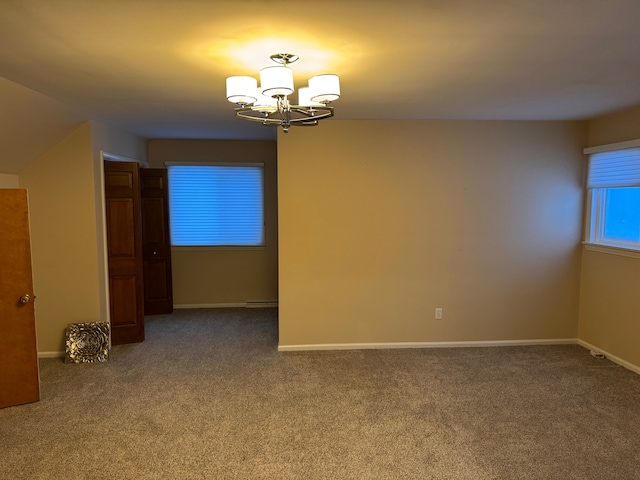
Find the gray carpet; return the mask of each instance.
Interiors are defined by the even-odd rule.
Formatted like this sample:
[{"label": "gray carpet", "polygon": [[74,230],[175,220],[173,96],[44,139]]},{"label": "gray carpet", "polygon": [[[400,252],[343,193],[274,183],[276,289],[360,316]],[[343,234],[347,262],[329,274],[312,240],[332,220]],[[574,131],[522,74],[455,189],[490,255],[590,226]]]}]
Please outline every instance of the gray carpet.
[{"label": "gray carpet", "polygon": [[640,376],[606,360],[593,359],[582,346],[561,346],[277,353],[277,309],[230,309],[226,310],[191,310],[147,319],[147,340],[143,344],[114,347],[106,364],[65,365],[61,359],[41,359],[42,400],[37,403],[0,410],[0,479],[505,479],[640,479]]}]

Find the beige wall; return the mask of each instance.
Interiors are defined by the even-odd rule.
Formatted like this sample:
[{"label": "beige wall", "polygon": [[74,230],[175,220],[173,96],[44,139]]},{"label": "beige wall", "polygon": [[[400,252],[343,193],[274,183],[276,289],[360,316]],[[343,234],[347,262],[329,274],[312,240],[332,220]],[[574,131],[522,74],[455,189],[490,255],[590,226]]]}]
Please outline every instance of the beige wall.
[{"label": "beige wall", "polygon": [[92,156],[91,124],[87,122],[20,173],[19,186],[28,190],[30,212],[34,289],[36,296],[36,318],[39,352],[58,352],[64,350],[64,333],[68,323],[99,321],[100,317],[96,224],[94,174]]},{"label": "beige wall", "polygon": [[[316,128],[296,129],[285,135],[280,131],[278,140],[280,345],[391,342],[465,341],[576,338],[578,331],[579,278],[584,156],[580,153],[586,141],[585,123],[553,122],[342,121],[330,120]],[[434,320],[434,308],[444,307],[444,320]]]},{"label": "beige wall", "polygon": [[0,77],[0,139],[0,172],[5,173],[17,174],[77,129],[83,122],[86,117],[75,109],[52,98],[23,86]]},{"label": "beige wall", "polygon": [[588,146],[595,146],[636,139],[640,139],[640,105],[611,114],[592,119],[589,122]]},{"label": "beige wall", "polygon": [[640,259],[584,250],[583,254],[582,265],[579,338],[602,350],[634,365],[640,368],[640,323],[639,319],[640,301],[638,290],[640,283]]},{"label": "beige wall", "polygon": [[[638,313],[640,309],[640,296],[637,289],[640,284],[640,259],[592,251],[584,250],[582,258],[581,293],[580,298],[579,338],[640,368],[640,323]],[[593,146],[630,140],[640,139],[640,106],[595,119],[589,122],[589,134],[588,145]]]},{"label": "beige wall", "polygon": [[59,352],[64,350],[64,335],[68,323],[108,321],[108,303],[104,246],[102,174],[100,150],[127,156],[145,155],[145,143],[143,139],[96,122],[86,122],[72,134],[35,161],[18,176],[20,187],[28,190],[30,212],[34,286],[37,297],[36,317],[39,352]]},{"label": "beige wall", "polygon": [[18,175],[4,174],[0,173],[0,188],[19,188],[19,179]]},{"label": "beige wall", "polygon": [[172,249],[174,300],[175,305],[206,305],[237,304],[249,301],[274,301],[278,299],[277,280],[277,198],[276,143],[267,141],[176,140],[151,140],[149,144],[149,162],[151,167],[164,167],[164,162],[265,162],[265,248],[261,249],[200,249],[196,250]]}]

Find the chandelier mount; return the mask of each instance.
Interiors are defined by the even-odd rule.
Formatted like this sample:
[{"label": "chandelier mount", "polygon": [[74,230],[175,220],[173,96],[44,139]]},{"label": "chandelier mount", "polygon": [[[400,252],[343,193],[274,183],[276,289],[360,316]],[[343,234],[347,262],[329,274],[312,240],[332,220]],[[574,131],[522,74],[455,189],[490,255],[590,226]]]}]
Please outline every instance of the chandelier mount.
[{"label": "chandelier mount", "polygon": [[276,63],[281,64],[286,66],[287,65],[295,62],[300,58],[297,55],[288,53],[280,53],[276,54],[270,55],[270,59]]}]

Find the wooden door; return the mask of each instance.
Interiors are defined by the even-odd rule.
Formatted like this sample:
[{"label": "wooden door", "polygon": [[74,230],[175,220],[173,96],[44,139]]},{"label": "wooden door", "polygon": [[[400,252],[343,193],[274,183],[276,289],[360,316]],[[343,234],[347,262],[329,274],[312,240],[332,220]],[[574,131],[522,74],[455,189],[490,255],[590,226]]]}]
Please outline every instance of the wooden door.
[{"label": "wooden door", "polygon": [[112,345],[140,342],[144,340],[143,280],[139,175],[138,163],[132,162],[117,162],[105,161],[105,198],[110,308]]},{"label": "wooden door", "polygon": [[39,401],[39,385],[33,285],[27,195],[26,189],[0,189],[0,408]]},{"label": "wooden door", "polygon": [[170,242],[167,181],[167,169],[143,168],[140,172],[140,181],[142,212],[142,231],[144,286],[144,311],[145,315],[173,313],[171,254]]}]

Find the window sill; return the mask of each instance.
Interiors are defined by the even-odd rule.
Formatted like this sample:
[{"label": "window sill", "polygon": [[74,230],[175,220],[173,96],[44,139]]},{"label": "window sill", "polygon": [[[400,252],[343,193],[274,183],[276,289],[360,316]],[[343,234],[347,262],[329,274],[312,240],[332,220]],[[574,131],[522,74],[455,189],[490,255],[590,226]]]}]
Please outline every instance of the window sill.
[{"label": "window sill", "polygon": [[242,251],[261,250],[265,250],[265,245],[261,246],[172,246],[170,251]]},{"label": "window sill", "polygon": [[614,246],[613,246],[583,242],[583,244],[586,250],[591,251],[602,253],[635,258],[640,258],[640,250],[637,250]]}]

